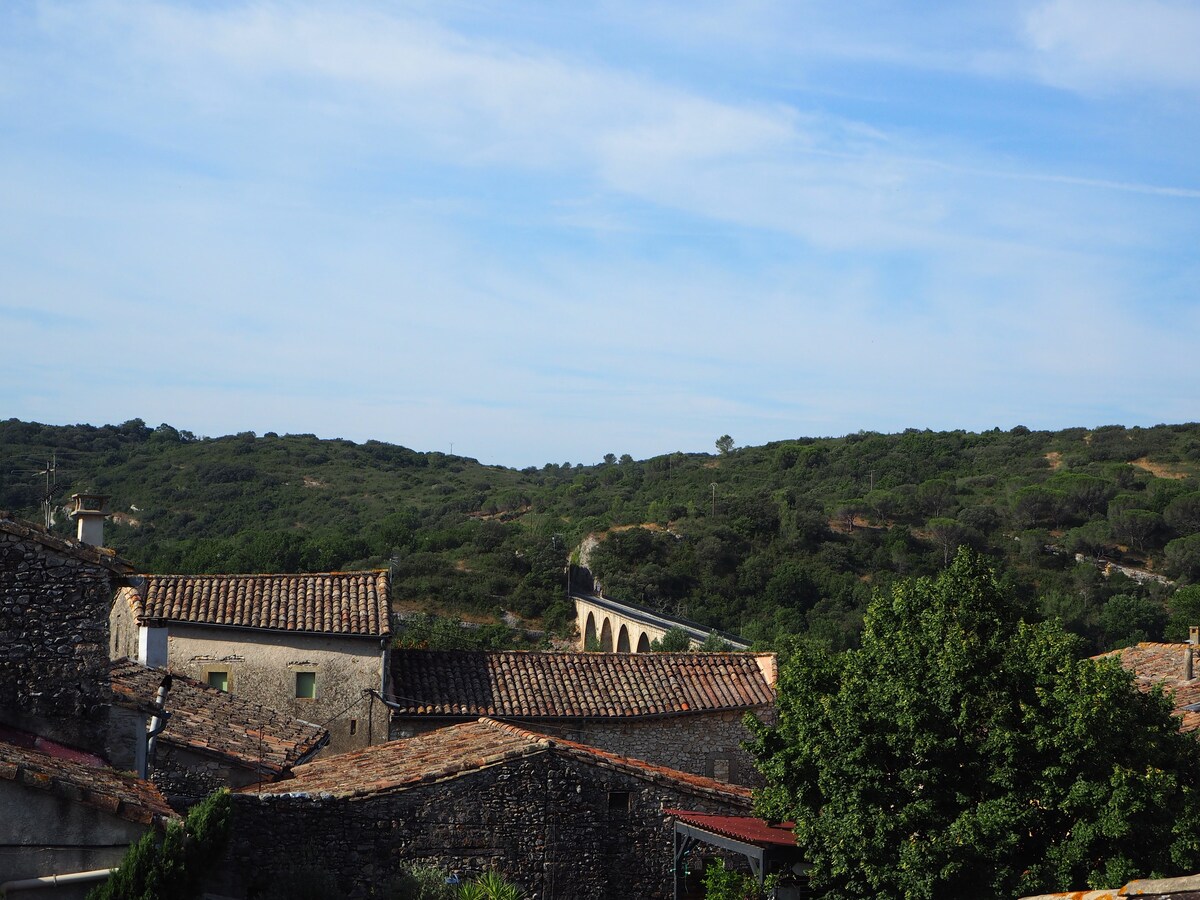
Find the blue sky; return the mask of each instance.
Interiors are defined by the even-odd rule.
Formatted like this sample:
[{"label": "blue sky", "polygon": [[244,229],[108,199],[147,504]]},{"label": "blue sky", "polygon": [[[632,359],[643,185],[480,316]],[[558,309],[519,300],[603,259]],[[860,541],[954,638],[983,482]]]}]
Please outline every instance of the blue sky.
[{"label": "blue sky", "polygon": [[174,2],[86,0],[0,5],[0,416],[53,423],[166,422],[199,434],[305,432],[454,452],[505,465],[598,461],[605,454],[709,451],[724,432],[741,444],[869,430],[1086,426],[1196,421],[1200,375],[1200,4],[1158,0],[1040,0],[980,3],[632,2]]}]

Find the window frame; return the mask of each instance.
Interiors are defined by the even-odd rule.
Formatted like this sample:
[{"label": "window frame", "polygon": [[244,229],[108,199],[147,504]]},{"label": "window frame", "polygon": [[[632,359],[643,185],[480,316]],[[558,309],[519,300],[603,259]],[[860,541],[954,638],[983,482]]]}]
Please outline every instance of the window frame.
[{"label": "window frame", "polygon": [[[295,670],[294,697],[297,700],[302,700],[315,701],[317,698],[317,672],[314,670]],[[310,689],[310,693],[301,693],[301,681],[304,677],[310,679],[309,685]]]}]

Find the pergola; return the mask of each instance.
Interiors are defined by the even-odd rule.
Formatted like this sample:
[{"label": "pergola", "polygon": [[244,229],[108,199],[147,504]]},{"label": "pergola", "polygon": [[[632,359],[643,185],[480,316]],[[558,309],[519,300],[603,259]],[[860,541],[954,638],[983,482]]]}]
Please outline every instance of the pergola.
[{"label": "pergola", "polygon": [[789,867],[803,861],[793,833],[794,822],[771,823],[759,818],[748,816],[719,815],[667,808],[664,812],[674,817],[674,857],[673,894],[674,900],[681,900],[680,883],[684,859],[700,843],[743,855],[761,887],[768,873]]}]

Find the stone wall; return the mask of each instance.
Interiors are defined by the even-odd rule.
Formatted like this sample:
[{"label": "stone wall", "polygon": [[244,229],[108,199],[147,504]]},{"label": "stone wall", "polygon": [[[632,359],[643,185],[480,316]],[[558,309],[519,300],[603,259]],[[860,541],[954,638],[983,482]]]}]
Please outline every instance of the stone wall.
[{"label": "stone wall", "polygon": [[110,641],[109,655],[113,660],[124,658],[138,660],[138,633],[139,627],[130,602],[129,594],[134,589],[128,588],[120,591],[112,603],[109,621]]},{"label": "stone wall", "polygon": [[[750,736],[743,722],[746,711],[726,710],[664,717],[619,719],[551,720],[523,719],[514,723],[551,735],[561,737],[630,757],[735,784],[756,787],[763,783],[754,765],[753,757],[740,746]],[[390,732],[393,739],[411,737],[464,719],[397,717]],[[751,711],[761,719],[773,722],[774,707],[762,707]]]},{"label": "stone wall", "polygon": [[358,898],[384,891],[404,864],[430,865],[466,876],[494,868],[527,890],[531,900],[594,900],[598,898],[667,898],[672,892],[673,824],[661,811],[667,806],[718,813],[747,814],[748,802],[652,781],[548,750],[445,781],[415,786],[398,792],[353,798],[235,795],[232,839],[223,867],[208,888],[221,895],[263,897],[272,885],[295,879],[336,884],[344,896]]},{"label": "stone wall", "polygon": [[115,586],[113,571],[41,542],[29,528],[24,535],[8,520],[0,533],[0,722],[70,744],[104,753],[107,735],[107,711],[108,619]]},{"label": "stone wall", "polygon": [[157,743],[150,775],[151,779],[174,809],[183,810],[200,801],[214,791],[224,787],[234,789],[266,780],[252,770],[216,756],[205,755],[160,739]]},{"label": "stone wall", "polygon": [[[650,719],[632,719],[621,721],[591,720],[564,734],[567,738],[623,755],[656,763],[721,781],[754,787],[763,784],[751,756],[740,744],[750,737],[744,723],[745,711],[722,711],[717,712]],[[759,709],[754,712],[761,717],[767,716],[768,710]]]}]

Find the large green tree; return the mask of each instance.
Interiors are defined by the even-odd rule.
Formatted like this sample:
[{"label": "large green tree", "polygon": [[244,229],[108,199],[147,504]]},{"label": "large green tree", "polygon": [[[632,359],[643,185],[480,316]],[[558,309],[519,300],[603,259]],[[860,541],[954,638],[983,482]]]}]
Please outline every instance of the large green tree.
[{"label": "large green tree", "polygon": [[1180,731],[1163,696],[1138,694],[1120,666],[1078,658],[1075,640],[1056,623],[1027,624],[1024,610],[981,558],[964,549],[941,575],[900,583],[869,606],[860,648],[835,654],[809,647],[793,653],[780,672],[778,724],[758,727],[753,747],[768,784],[757,796],[760,815],[796,822],[796,837],[812,866],[813,886],[825,900],[1005,898],[1074,886],[1115,887],[1132,877],[1200,870],[1200,743]]}]

